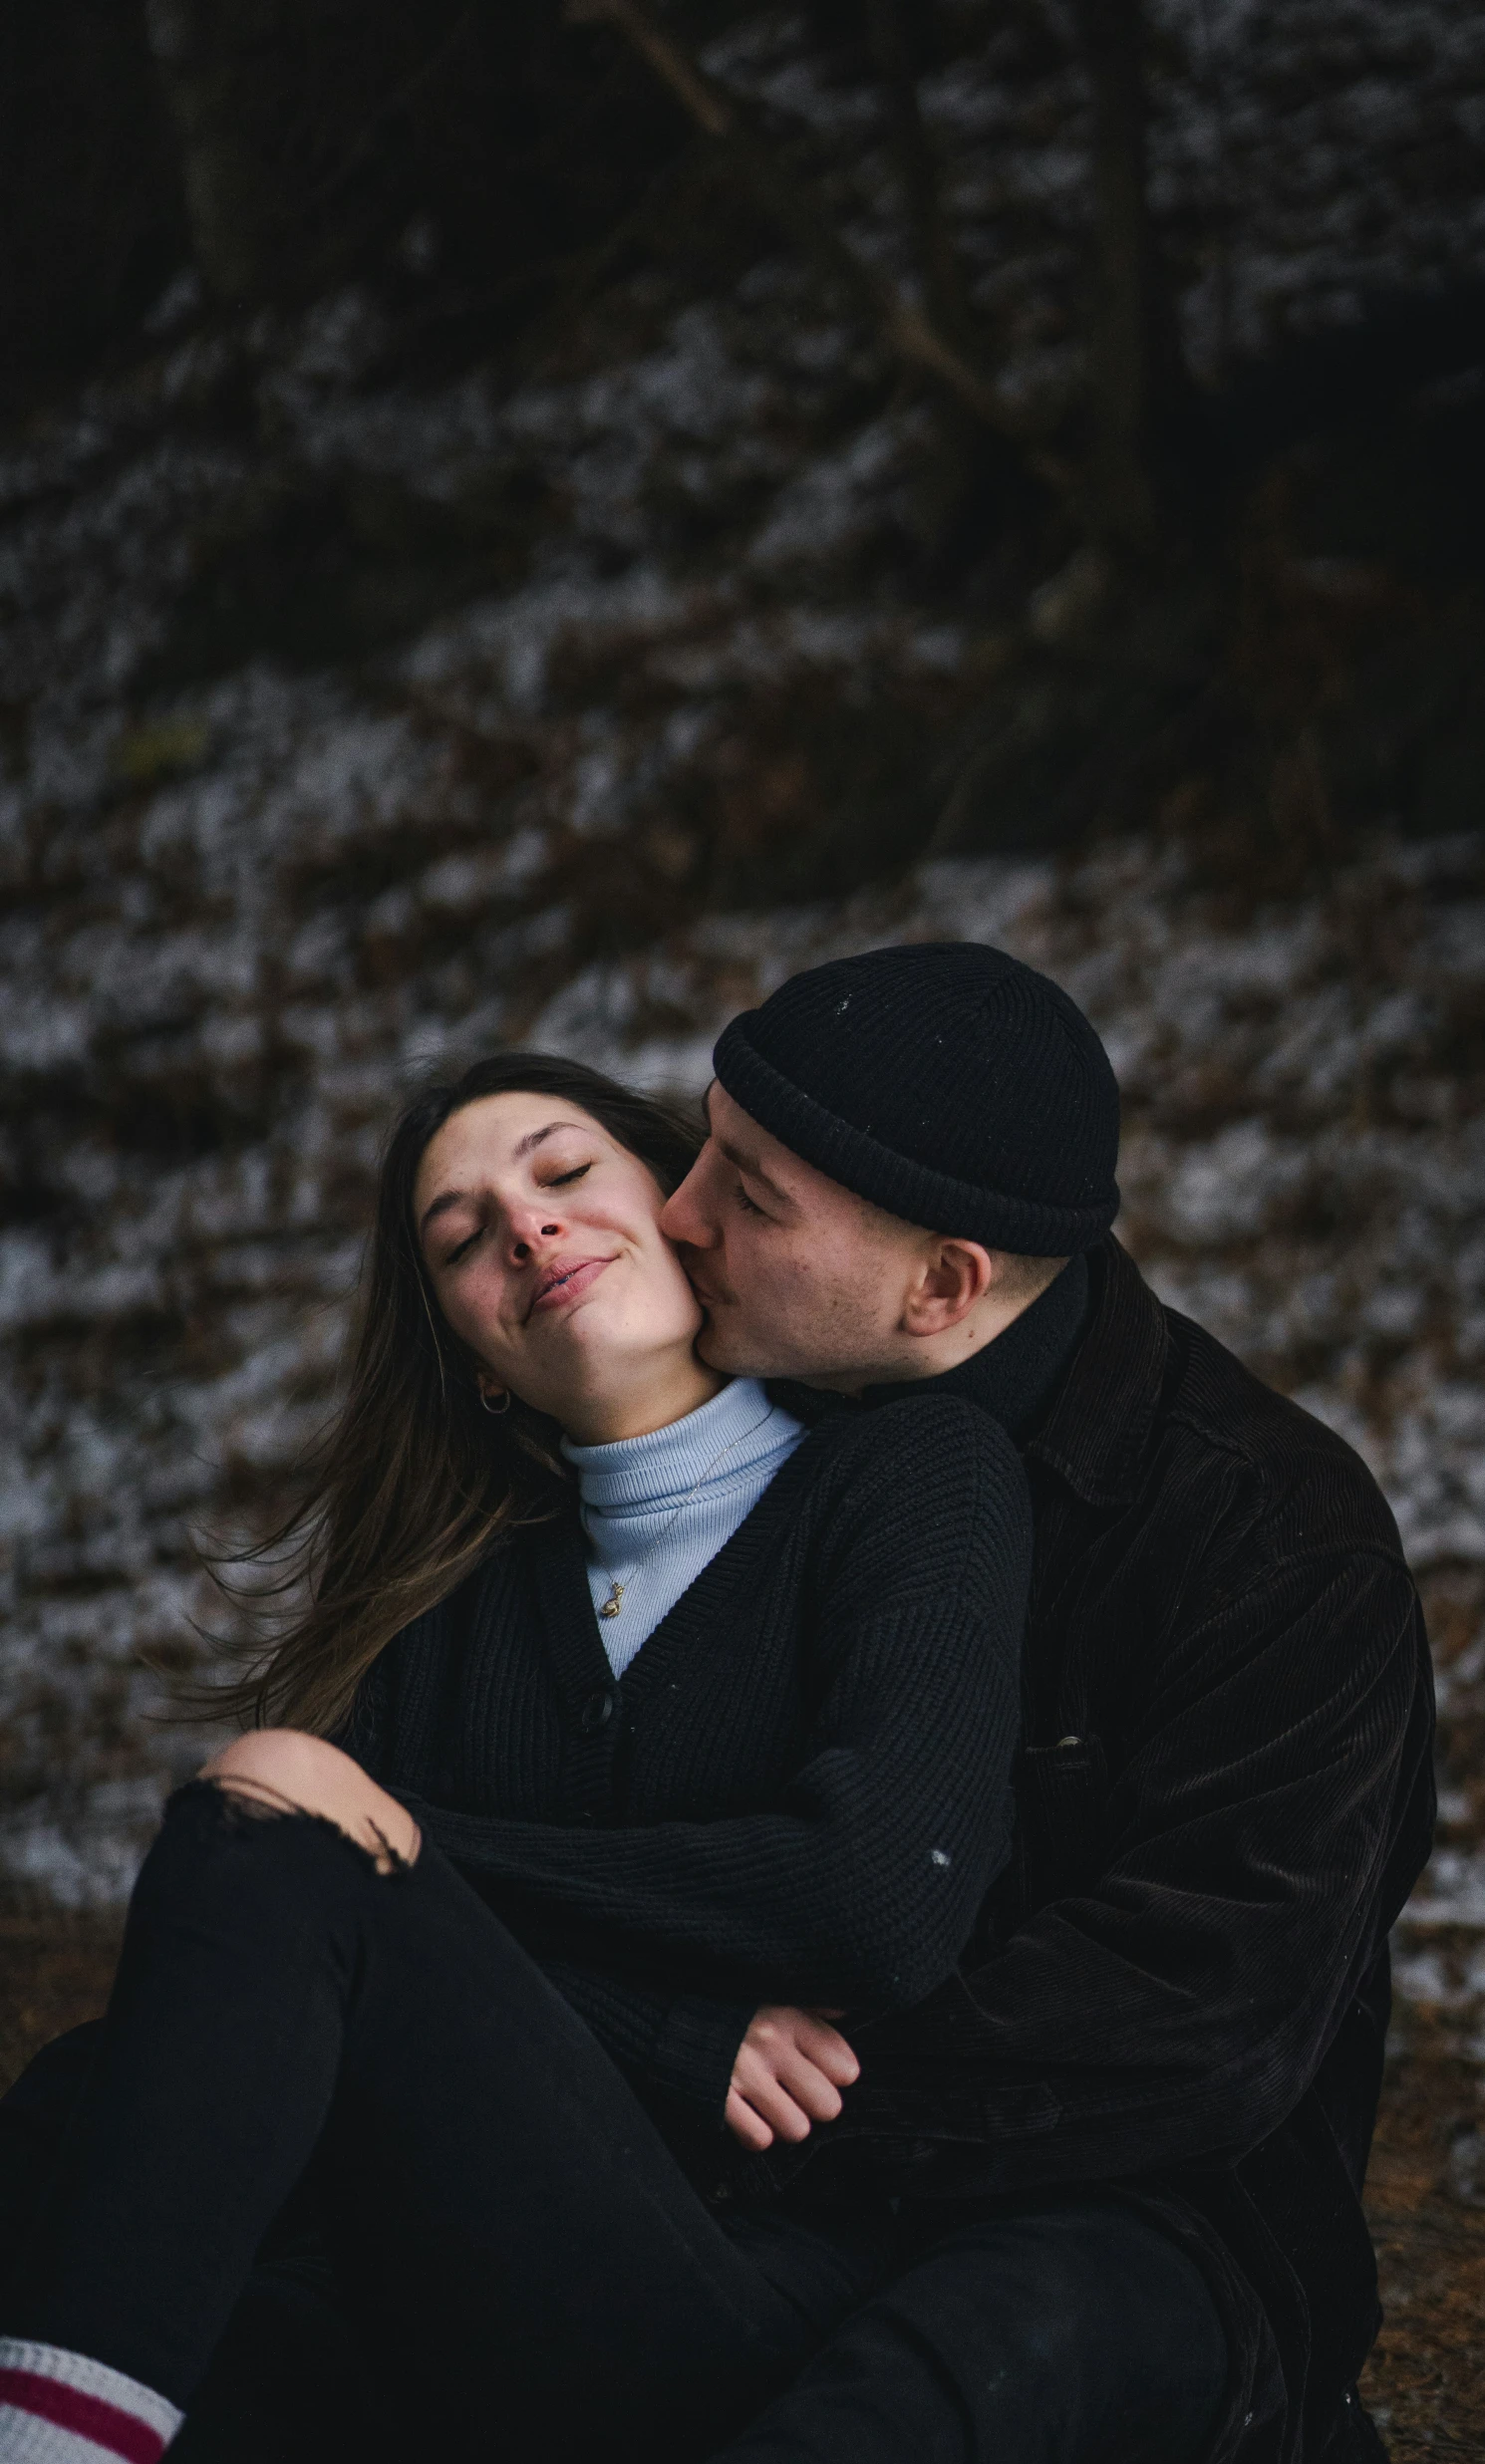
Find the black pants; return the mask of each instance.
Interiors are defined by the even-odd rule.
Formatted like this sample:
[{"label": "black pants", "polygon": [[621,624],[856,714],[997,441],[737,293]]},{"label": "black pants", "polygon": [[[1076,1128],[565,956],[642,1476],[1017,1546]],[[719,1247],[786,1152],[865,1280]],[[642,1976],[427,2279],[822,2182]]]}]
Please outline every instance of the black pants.
[{"label": "black pants", "polygon": [[[1197,2459],[1218,2409],[1226,2367],[1221,2331],[1200,2276],[1171,2244],[1113,2204],[986,2214],[928,2243],[883,2203],[805,2201],[721,2219],[697,2196],[616,2069],[534,1965],[430,1844],[411,1872],[387,1878],[325,1822],[248,1813],[201,1785],[177,1796],[138,1884],[110,2015],[84,2053],[50,2048],[0,2108],[0,2198],[7,2263],[0,2330],[85,2350],[187,2408],[180,2454],[281,2464],[318,2405],[315,2453],[386,2430],[403,2454],[557,2459],[591,2448],[673,2464],[737,2440],[739,2459]],[[269,2393],[287,2407],[283,2436],[243,2445],[243,2427]]]}]

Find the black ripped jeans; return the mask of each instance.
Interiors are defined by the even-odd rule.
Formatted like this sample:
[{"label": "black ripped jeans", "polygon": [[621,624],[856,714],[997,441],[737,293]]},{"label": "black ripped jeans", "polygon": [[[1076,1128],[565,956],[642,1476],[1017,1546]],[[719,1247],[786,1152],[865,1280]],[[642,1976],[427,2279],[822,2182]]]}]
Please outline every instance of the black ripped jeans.
[{"label": "black ripped jeans", "polygon": [[[916,2258],[886,2201],[799,2201],[719,2220],[698,2196],[618,2071],[533,1962],[429,1842],[412,1869],[385,1878],[327,1822],[252,1812],[199,1782],[178,1793],[139,1880],[108,2020],[46,2052],[0,2107],[0,2331],[82,2350],[158,2390],[187,2411],[181,2458],[366,2455],[385,2436],[388,2454],[519,2463],[589,2454],[682,2464],[742,2435],[739,2455],[878,2464],[1143,2456],[1196,2464],[1222,2396],[1226,2351],[1209,2296],[1189,2261],[1131,2214],[1096,2202],[965,2221],[953,2242]],[[231,2385],[247,2413],[276,2385],[294,2416],[257,2444],[234,2443]],[[831,2330],[849,2320],[845,2338],[799,2375]],[[1064,2357],[1081,2352],[1075,2401]]]}]

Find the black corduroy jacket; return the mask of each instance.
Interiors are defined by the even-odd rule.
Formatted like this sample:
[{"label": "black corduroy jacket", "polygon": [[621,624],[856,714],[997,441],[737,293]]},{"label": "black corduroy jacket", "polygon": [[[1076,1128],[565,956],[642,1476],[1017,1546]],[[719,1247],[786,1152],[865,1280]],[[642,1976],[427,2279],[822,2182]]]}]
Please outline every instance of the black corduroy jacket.
[{"label": "black corduroy jacket", "polygon": [[[1429,1854],[1434,1811],[1431,1675],[1422,1618],[1391,1515],[1366,1468],[1336,1436],[1254,1378],[1220,1343],[1156,1299],[1113,1238],[1091,1254],[1091,1316],[1049,1413],[1023,1441],[1037,1519],[1015,1848],[958,1977],[919,2009],[861,2033],[862,2079],[846,2100],[849,2128],[904,2150],[903,2189],[949,2200],[1100,2183],[1140,2200],[1192,2248],[1221,2295],[1235,2351],[1233,2396],[1217,2456],[1326,2460],[1375,2453],[1352,2389],[1377,2324],[1375,2269],[1359,2198],[1379,2092],[1389,2000],[1387,1934]],[[999,1403],[993,1346],[938,1385]]]}]

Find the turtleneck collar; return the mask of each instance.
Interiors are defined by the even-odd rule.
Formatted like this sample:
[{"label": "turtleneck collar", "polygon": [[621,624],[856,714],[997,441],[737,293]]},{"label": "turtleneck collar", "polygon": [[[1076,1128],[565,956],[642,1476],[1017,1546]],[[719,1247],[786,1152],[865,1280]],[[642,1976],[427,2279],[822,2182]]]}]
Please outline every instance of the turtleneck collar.
[{"label": "turtleneck collar", "polygon": [[584,1506],[606,1516],[662,1509],[685,1498],[723,1491],[751,1475],[755,1464],[776,1452],[791,1425],[754,1379],[737,1378],[706,1403],[674,1423],[641,1437],[582,1447],[564,1438],[560,1450],[577,1471]]},{"label": "turtleneck collar", "polygon": [[866,1404],[881,1404],[915,1393],[946,1392],[966,1397],[991,1414],[1019,1444],[1036,1431],[1050,1404],[1085,1330],[1089,1312],[1090,1284],[1086,1257],[1080,1253],[1071,1257],[1052,1282],[1004,1332],[954,1368],[929,1379],[871,1386],[863,1394]]}]

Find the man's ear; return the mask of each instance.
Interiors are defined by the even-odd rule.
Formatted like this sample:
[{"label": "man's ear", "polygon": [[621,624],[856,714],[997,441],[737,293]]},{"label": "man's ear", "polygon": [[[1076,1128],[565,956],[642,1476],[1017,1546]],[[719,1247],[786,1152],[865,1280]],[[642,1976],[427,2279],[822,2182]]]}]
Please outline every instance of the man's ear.
[{"label": "man's ear", "polygon": [[979,1243],[956,1237],[933,1237],[922,1252],[918,1271],[906,1297],[901,1324],[904,1332],[918,1336],[936,1335],[954,1328],[970,1314],[991,1287],[996,1271],[991,1252]]}]

